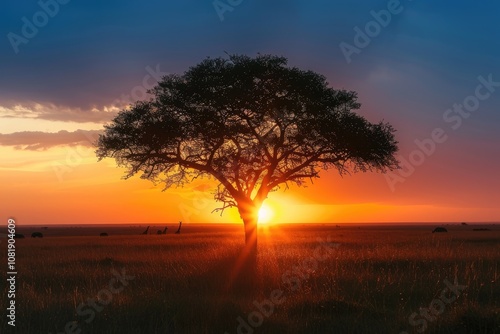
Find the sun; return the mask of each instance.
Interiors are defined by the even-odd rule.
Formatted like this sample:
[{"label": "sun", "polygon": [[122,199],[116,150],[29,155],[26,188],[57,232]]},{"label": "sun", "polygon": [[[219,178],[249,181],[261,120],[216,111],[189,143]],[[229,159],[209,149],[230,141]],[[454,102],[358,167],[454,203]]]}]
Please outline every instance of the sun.
[{"label": "sun", "polygon": [[268,206],[269,205],[263,204],[258,213],[258,224],[266,224],[270,222],[274,215],[274,214],[273,210]]}]

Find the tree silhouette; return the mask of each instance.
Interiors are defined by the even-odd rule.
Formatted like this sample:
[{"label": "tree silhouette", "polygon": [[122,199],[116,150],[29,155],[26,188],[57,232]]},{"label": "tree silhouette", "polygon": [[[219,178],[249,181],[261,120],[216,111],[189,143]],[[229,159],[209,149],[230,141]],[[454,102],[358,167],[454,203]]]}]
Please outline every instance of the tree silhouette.
[{"label": "tree silhouette", "polygon": [[382,172],[396,168],[398,163],[394,156],[397,149],[393,127],[387,123],[372,124],[352,111],[360,107],[356,92],[330,89],[325,77],[316,73],[287,66],[287,58],[261,54],[254,58],[238,55],[232,55],[227,58],[206,59],[183,74],[165,76],[151,92],[153,97],[148,101],[135,102],[129,110],[121,111],[105,129],[104,134],[99,137],[96,153],[100,160],[106,157],[115,158],[118,165],[128,167],[126,178],[141,172],[141,178],[164,183],[166,189],[174,185],[181,186],[199,177],[210,176],[218,182],[214,198],[222,204],[216,211],[236,206],[244,223],[246,247],[254,253],[257,245],[257,213],[268,194],[281,186],[288,187],[291,183],[301,186],[308,179],[317,178],[321,170],[335,169],[341,174],[359,171],[377,170]]}]

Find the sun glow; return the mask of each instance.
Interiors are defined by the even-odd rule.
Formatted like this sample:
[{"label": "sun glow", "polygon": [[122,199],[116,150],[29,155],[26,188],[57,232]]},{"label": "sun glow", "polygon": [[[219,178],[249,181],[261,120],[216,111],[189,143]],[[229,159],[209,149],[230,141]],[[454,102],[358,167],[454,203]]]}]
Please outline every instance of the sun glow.
[{"label": "sun glow", "polygon": [[266,224],[270,222],[274,215],[274,210],[273,212],[272,208],[265,204],[263,204],[258,213],[258,223],[261,224]]}]

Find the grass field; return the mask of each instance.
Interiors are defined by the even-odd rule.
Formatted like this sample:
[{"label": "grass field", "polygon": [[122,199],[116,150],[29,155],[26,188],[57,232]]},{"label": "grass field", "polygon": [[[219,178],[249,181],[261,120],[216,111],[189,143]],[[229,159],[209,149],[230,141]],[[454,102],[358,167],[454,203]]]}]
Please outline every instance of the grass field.
[{"label": "grass field", "polygon": [[[80,236],[75,234],[97,234],[107,229],[68,229],[65,236],[49,227],[43,239],[16,239],[18,280],[16,294],[17,314],[15,331],[6,331],[8,319],[4,316],[0,319],[1,333],[66,333],[80,333],[151,333],[402,333],[500,333],[500,231],[496,226],[490,231],[472,231],[471,226],[447,226],[448,233],[431,233],[433,226],[408,226],[404,227],[311,225],[261,227],[259,234],[259,251],[256,271],[238,270],[238,255],[244,240],[242,226],[186,226],[180,235],[140,235],[143,228],[108,229],[110,237]],[[7,263],[4,238],[0,244],[2,266]],[[122,275],[122,282],[113,279]]]}]

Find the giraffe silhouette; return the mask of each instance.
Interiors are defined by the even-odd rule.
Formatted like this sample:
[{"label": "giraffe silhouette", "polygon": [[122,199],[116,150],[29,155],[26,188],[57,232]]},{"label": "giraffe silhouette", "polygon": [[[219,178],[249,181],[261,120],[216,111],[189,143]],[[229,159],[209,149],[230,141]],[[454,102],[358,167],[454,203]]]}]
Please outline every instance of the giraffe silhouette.
[{"label": "giraffe silhouette", "polygon": [[168,228],[166,226],[163,231],[161,230],[157,230],[157,234],[159,235],[166,234],[166,232]]}]

